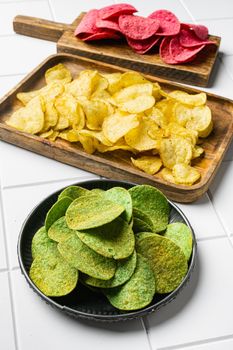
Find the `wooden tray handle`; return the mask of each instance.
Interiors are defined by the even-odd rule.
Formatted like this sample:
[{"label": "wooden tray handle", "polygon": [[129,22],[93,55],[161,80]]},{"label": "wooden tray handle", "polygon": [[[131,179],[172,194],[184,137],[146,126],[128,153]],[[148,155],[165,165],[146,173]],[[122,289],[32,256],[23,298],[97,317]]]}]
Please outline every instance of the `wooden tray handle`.
[{"label": "wooden tray handle", "polygon": [[69,29],[70,25],[62,23],[55,22],[34,17],[18,15],[14,18],[13,23],[13,28],[16,33],[21,34],[28,36],[46,40],[50,41],[57,42],[65,30]]}]

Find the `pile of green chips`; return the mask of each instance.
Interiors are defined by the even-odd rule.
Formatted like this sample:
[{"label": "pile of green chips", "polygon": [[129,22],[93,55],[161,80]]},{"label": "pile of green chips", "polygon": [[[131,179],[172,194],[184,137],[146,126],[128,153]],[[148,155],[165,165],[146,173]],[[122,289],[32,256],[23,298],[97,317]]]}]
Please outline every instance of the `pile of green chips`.
[{"label": "pile of green chips", "polygon": [[165,196],[157,189],[148,185],[139,185],[127,190],[121,187],[114,187],[106,191],[99,189],[88,190],[78,186],[70,186],[63,190],[58,197],[57,202],[51,207],[46,216],[44,225],[35,234],[32,241],[32,256],[33,260],[30,270],[30,278],[44,295],[56,297],[68,295],[80,282],[88,287],[97,289],[104,294],[114,307],[121,310],[135,310],[140,309],[150,304],[156,294],[169,293],[178,287],[187,273],[189,260],[192,252],[192,233],[188,226],[179,222],[169,224],[170,206]]}]

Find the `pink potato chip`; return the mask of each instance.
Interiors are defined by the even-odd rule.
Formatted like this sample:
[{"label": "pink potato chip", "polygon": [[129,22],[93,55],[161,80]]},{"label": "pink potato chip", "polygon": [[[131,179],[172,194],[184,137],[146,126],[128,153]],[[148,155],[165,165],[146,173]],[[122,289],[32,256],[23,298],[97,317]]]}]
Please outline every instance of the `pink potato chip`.
[{"label": "pink potato chip", "polygon": [[119,40],[121,39],[120,35],[119,35],[115,32],[108,30],[102,30],[104,31],[97,32],[93,34],[85,35],[87,36],[82,36],[82,40],[85,41],[92,41],[104,39],[112,39]]},{"label": "pink potato chip", "polygon": [[150,37],[156,33],[159,27],[159,21],[155,20],[156,19],[151,19],[138,16],[128,15],[121,15],[119,18],[119,27],[122,33],[129,38],[136,40],[142,40],[146,39]]},{"label": "pink potato chip", "polygon": [[111,19],[115,17],[119,17],[120,15],[127,14],[132,14],[138,11],[137,10],[134,6],[133,6],[129,4],[123,3],[119,4],[117,4],[104,7],[99,10],[99,17],[102,19]]},{"label": "pink potato chip", "polygon": [[154,35],[149,38],[142,40],[136,40],[126,37],[128,44],[131,48],[139,54],[144,54],[154,47],[159,41],[161,37],[156,37],[158,36]]},{"label": "pink potato chip", "polygon": [[206,45],[201,45],[197,47],[190,48],[184,47],[180,44],[180,40],[179,40],[178,36],[172,38],[169,47],[171,56],[172,56],[177,63],[184,63],[189,62],[195,58],[197,53],[201,51],[205,46]]},{"label": "pink potato chip", "polygon": [[186,23],[181,23],[181,28],[188,29],[189,29],[193,30],[196,35],[199,39],[204,40],[208,39],[208,33],[209,35],[208,29],[207,27],[203,25],[199,25]]},{"label": "pink potato chip", "polygon": [[167,10],[163,9],[162,10],[158,10],[150,14],[148,17],[149,18],[155,19],[159,21],[160,25],[160,27],[157,33],[155,34],[158,35],[165,36],[174,35],[178,34],[180,30],[180,23],[177,17],[171,12]]},{"label": "pink potato chip", "polygon": [[203,40],[199,39],[193,31],[189,29],[181,29],[179,36],[180,44],[184,47],[190,48],[193,47],[197,47],[201,45],[206,45],[213,44],[215,45],[216,43],[212,41],[208,40]]},{"label": "pink potato chip", "polygon": [[98,10],[94,9],[92,10],[91,10],[86,13],[81,21],[75,30],[74,34],[79,37],[80,34],[93,34],[97,32],[98,32],[98,28],[96,26],[96,21],[98,17]]},{"label": "pink potato chip", "polygon": [[119,24],[118,26],[118,21],[110,20],[105,20],[98,18],[96,21],[96,27],[99,28],[104,29],[108,29],[118,31],[120,31]]},{"label": "pink potato chip", "polygon": [[172,37],[164,37],[160,45],[160,57],[165,63],[170,64],[177,64],[177,62],[171,54],[170,51],[170,43],[172,39]]}]

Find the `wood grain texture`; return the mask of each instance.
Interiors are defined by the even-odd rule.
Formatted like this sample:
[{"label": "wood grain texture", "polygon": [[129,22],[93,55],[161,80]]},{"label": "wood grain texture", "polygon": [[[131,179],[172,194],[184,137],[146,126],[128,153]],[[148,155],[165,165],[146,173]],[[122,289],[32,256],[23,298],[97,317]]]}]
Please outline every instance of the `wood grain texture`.
[{"label": "wood grain texture", "polygon": [[[40,88],[45,85],[44,74],[47,69],[59,63],[65,64],[71,71],[74,78],[82,69],[98,69],[101,73],[119,72],[123,72],[127,69],[70,55],[62,54],[58,54],[48,58],[32,72],[28,76],[6,95],[0,101],[0,139],[45,156],[108,178],[119,180],[134,182],[140,184],[149,184],[155,186],[161,190],[172,200],[185,203],[192,202],[199,198],[206,192],[220,165],[224,155],[231,141],[233,134],[233,101],[228,99],[211,94],[207,94],[208,100],[208,106],[211,108],[214,122],[214,129],[210,136],[204,140],[202,146],[205,150],[205,157],[194,161],[194,165],[201,173],[201,179],[198,183],[191,186],[176,185],[165,181],[158,175],[151,176],[133,167],[130,160],[131,152],[117,151],[102,154],[98,153],[90,155],[84,152],[82,148],[79,144],[72,144],[64,140],[58,139],[54,142],[32,135],[20,132],[6,125],[5,121],[21,104],[16,98],[17,92],[27,91]],[[147,79],[159,82],[164,90],[168,92],[178,88],[179,89],[190,93],[199,92],[199,90],[181,86],[163,79],[147,75]]]},{"label": "wood grain texture", "polygon": [[74,30],[85,14],[81,13],[80,15],[72,24],[68,25],[25,16],[17,16],[14,20],[14,30],[18,33],[52,41],[57,41],[57,51],[76,55],[112,64],[139,71],[145,74],[150,74],[159,77],[165,78],[173,81],[200,86],[207,86],[215,63],[218,52],[221,38],[214,36],[208,37],[217,43],[217,46],[209,45],[202,51],[198,54],[196,59],[192,62],[180,65],[168,65],[161,60],[157,48],[152,52],[148,54],[142,55],[137,54],[129,47],[124,39],[120,41],[108,40],[104,40],[86,43],[74,36]]}]

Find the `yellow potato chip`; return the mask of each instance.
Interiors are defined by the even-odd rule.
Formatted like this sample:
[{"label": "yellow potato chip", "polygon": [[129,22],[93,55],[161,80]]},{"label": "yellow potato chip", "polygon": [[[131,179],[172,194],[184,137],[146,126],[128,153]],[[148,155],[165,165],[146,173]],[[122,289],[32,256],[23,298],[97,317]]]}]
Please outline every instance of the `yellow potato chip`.
[{"label": "yellow potato chip", "polygon": [[45,103],[44,123],[43,129],[42,131],[44,132],[48,130],[52,127],[53,127],[57,124],[58,120],[58,115],[57,111],[54,106],[53,100],[46,100]]},{"label": "yellow potato chip", "polygon": [[[61,130],[70,126],[76,130],[80,130],[84,128],[85,124],[85,118],[84,113],[81,106],[78,102],[72,95],[67,93],[63,93],[62,95],[56,98],[55,102],[55,106],[58,112],[59,118],[58,124],[55,126],[56,130]],[[68,125],[63,121],[68,121]]]},{"label": "yellow potato chip", "polygon": [[157,107],[153,107],[149,116],[156,124],[162,128],[166,128],[167,124],[169,123],[169,119],[168,115],[158,108]]},{"label": "yellow potato chip", "polygon": [[39,96],[41,94],[41,90],[33,90],[35,91],[23,92],[19,93],[16,95],[18,100],[20,101],[26,106],[28,102],[29,102],[34,98],[37,96]]},{"label": "yellow potato chip", "polygon": [[43,138],[49,138],[51,135],[52,137],[52,135],[54,131],[51,129],[45,132],[40,133],[39,136]]},{"label": "yellow potato chip", "polygon": [[135,159],[131,157],[131,160],[134,166],[142,170],[148,174],[153,175],[159,171],[162,165],[162,162],[160,158],[155,156],[142,156],[142,157]]},{"label": "yellow potato chip", "polygon": [[192,108],[180,103],[175,103],[175,104],[172,111],[172,121],[182,126],[185,126],[187,122],[191,119],[192,115]]},{"label": "yellow potato chip", "polygon": [[50,83],[52,84],[47,85],[42,88],[41,89],[32,91],[19,93],[17,94],[17,98],[25,105],[33,99],[34,97],[39,96],[44,97],[42,98],[46,101],[49,100],[53,100],[53,99],[64,91],[64,87],[62,83],[54,82]]},{"label": "yellow potato chip", "polygon": [[105,90],[101,90],[99,89],[95,91],[94,91],[91,96],[91,99],[100,99],[105,101],[105,102],[109,101],[110,102],[111,100],[111,96],[109,92]]},{"label": "yellow potato chip", "polygon": [[132,100],[139,96],[144,95],[148,95],[152,96],[153,87],[152,83],[145,83],[143,84],[135,84],[122,89],[114,94],[113,97],[114,102],[115,100],[116,105],[121,104],[130,100]]},{"label": "yellow potato chip", "polygon": [[172,173],[174,177],[176,183],[178,184],[191,185],[197,181],[200,177],[201,176],[198,170],[193,167],[192,167],[189,165],[181,163],[175,164],[172,170]]},{"label": "yellow potato chip", "polygon": [[53,133],[47,138],[51,141],[54,142],[58,136],[59,134],[59,132],[57,131],[53,131]]},{"label": "yellow potato chip", "polygon": [[164,133],[166,137],[174,136],[178,136],[186,139],[194,145],[195,145],[198,139],[198,133],[194,130],[189,130],[183,127],[176,123],[169,123],[166,128]]},{"label": "yellow potato chip", "polygon": [[96,148],[95,143],[93,138],[89,136],[79,134],[79,141],[82,145],[86,153],[91,154],[95,152]]},{"label": "yellow potato chip", "polygon": [[189,94],[186,92],[178,90],[175,90],[168,94],[169,97],[176,100],[176,101],[186,105],[195,107],[196,106],[201,106],[205,104],[206,102],[206,94],[202,92],[203,93],[193,94]]},{"label": "yellow potato chip", "polygon": [[52,82],[60,82],[64,84],[69,83],[72,79],[71,73],[70,72],[63,64],[59,63],[46,71],[45,74],[45,79],[47,84],[49,84]]},{"label": "yellow potato chip", "polygon": [[140,95],[142,96],[137,96],[137,97],[131,100],[118,104],[119,109],[126,112],[131,113],[140,113],[154,106],[155,101],[154,97],[149,95]]},{"label": "yellow potato chip", "polygon": [[95,70],[85,70],[81,72],[79,76],[70,83],[65,85],[65,91],[77,98],[80,96],[84,96],[88,98],[91,96],[95,89],[95,85],[98,78],[98,72]]},{"label": "yellow potato chip", "polygon": [[148,134],[148,132],[154,124],[154,122],[147,117],[142,117],[138,126],[130,131],[125,135],[125,140],[128,145],[135,149],[139,151],[145,151],[150,150],[156,148],[158,148],[158,141],[151,138]]},{"label": "yellow potato chip", "polygon": [[193,148],[192,159],[198,158],[199,157],[204,153],[204,149],[202,147],[198,146],[194,146]]},{"label": "yellow potato chip", "polygon": [[102,128],[105,137],[113,143],[117,142],[117,141],[125,135],[131,130],[139,125],[139,123],[138,118],[136,114],[127,114],[117,110],[115,113],[110,115],[104,120]]},{"label": "yellow potato chip", "polygon": [[152,94],[157,102],[158,101],[162,98],[161,92],[161,88],[160,85],[156,82],[154,84],[153,82],[153,87]]},{"label": "yellow potato chip", "polygon": [[6,124],[18,130],[32,134],[36,134],[40,132],[43,128],[44,124],[44,117],[45,105],[43,99],[39,96],[32,98],[32,100],[24,107],[22,107],[13,113],[10,118],[6,121]]},{"label": "yellow potato chip", "polygon": [[112,144],[105,136],[102,131],[96,131],[86,130],[84,129],[79,131],[79,136],[81,135],[86,137],[90,137],[97,140],[103,144],[104,145],[108,146],[112,146]]},{"label": "yellow potato chip", "polygon": [[148,128],[148,135],[153,139],[158,141],[161,140],[164,135],[164,133],[163,129],[159,127],[156,123],[157,122],[152,122],[155,121],[151,118],[150,117],[151,121],[151,126],[149,130]]},{"label": "yellow potato chip", "polygon": [[86,118],[86,124],[89,129],[94,130],[101,130],[104,119],[110,115],[114,113],[114,109],[109,103],[99,99],[91,100],[91,101],[86,99],[84,102],[84,100],[80,102],[83,108]]},{"label": "yellow potato chip", "polygon": [[175,183],[175,180],[171,170],[165,167],[165,168],[162,169],[159,174],[160,174],[163,179],[168,182]]},{"label": "yellow potato chip", "polygon": [[185,139],[181,137],[170,137],[172,138],[162,139],[159,150],[160,156],[165,167],[172,169],[175,164],[180,163],[189,164],[192,158],[192,144],[188,141]]},{"label": "yellow potato chip", "polygon": [[187,122],[186,127],[187,129],[194,130],[198,132],[199,137],[208,137],[211,132],[213,128],[213,124],[211,112],[210,108],[207,106],[202,106],[198,107],[194,107],[192,111],[192,115],[191,119]]},{"label": "yellow potato chip", "polygon": [[106,146],[103,144],[99,143],[95,143],[96,147],[97,150],[102,153],[115,151],[118,150],[130,151],[134,153],[135,153],[135,150],[133,148],[126,144],[124,139],[123,138],[121,139],[115,143],[114,144],[113,146]]},{"label": "yellow potato chip", "polygon": [[78,131],[74,130],[66,130],[59,132],[59,133],[58,137],[71,142],[78,142],[79,140],[79,136]]}]

